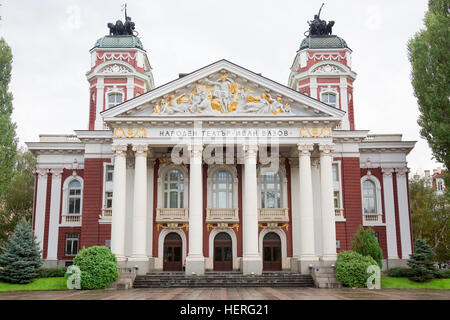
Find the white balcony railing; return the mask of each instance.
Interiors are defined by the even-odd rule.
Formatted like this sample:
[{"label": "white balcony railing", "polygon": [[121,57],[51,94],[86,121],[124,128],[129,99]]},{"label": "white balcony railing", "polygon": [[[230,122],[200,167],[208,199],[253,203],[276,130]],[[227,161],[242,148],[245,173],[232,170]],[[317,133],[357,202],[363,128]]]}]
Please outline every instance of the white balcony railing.
[{"label": "white balcony railing", "polygon": [[258,218],[259,222],[289,222],[289,209],[287,208],[260,208],[258,211]]},{"label": "white balcony railing", "polygon": [[104,208],[102,209],[102,213],[103,214],[99,215],[99,219],[104,220],[112,220],[112,209],[110,208]]},{"label": "white balcony railing", "polygon": [[79,214],[65,214],[63,215],[62,216],[62,224],[67,225],[81,225],[81,215]]},{"label": "white balcony railing", "polygon": [[339,208],[335,208],[335,219],[336,221],[343,220],[344,220],[344,209]]},{"label": "white balcony railing", "polygon": [[240,211],[236,208],[207,208],[206,224],[207,223],[239,223],[239,217],[238,212]]},{"label": "white balcony railing", "polygon": [[379,225],[383,223],[382,220],[382,214],[363,214],[363,225],[369,226],[372,225]]},{"label": "white balcony railing", "polygon": [[189,209],[187,208],[157,208],[156,211],[156,222],[159,223],[188,223],[189,221]]}]

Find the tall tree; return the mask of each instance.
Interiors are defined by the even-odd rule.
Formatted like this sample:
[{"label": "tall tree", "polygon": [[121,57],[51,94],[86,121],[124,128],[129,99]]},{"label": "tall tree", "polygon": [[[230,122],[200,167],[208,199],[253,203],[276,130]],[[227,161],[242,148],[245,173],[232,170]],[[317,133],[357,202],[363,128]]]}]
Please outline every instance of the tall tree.
[{"label": "tall tree", "polygon": [[5,246],[9,238],[12,234],[18,222],[24,217],[29,222],[31,222],[33,203],[34,179],[33,170],[36,165],[36,159],[31,152],[19,149],[18,155],[13,177],[4,194],[0,199],[0,248]]},{"label": "tall tree", "polygon": [[12,99],[13,100],[12,94],[8,91],[11,78],[12,60],[12,54],[11,49],[7,44],[3,38],[0,41],[0,196],[4,194],[6,188],[9,184],[13,175],[14,167],[16,162],[17,146],[16,131],[15,133],[16,126],[11,119],[11,115],[13,111]]},{"label": "tall tree", "polygon": [[450,258],[450,199],[447,194],[441,195],[437,195],[435,191],[430,187],[426,186],[423,178],[416,179],[414,178],[410,180],[410,190],[411,208],[413,235],[415,240],[421,238],[426,240],[436,255],[434,258],[436,262],[447,262]]},{"label": "tall tree", "polygon": [[450,170],[450,103],[449,99],[450,93],[450,18],[449,14],[450,6],[450,0],[428,0],[428,10],[425,16],[425,28],[417,33],[408,43],[409,60],[412,66],[412,83],[419,106],[420,114],[418,122],[421,127],[421,135],[426,138],[435,158]]}]

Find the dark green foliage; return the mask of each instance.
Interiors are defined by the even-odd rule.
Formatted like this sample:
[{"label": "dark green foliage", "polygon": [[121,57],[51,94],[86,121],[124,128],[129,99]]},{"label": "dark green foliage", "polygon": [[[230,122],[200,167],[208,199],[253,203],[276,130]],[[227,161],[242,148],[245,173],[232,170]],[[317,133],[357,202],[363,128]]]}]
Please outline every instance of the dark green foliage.
[{"label": "dark green foliage", "polygon": [[413,269],[412,274],[409,278],[414,281],[421,282],[425,282],[433,279],[436,273],[433,260],[434,254],[431,248],[424,239],[420,238],[415,241],[414,246],[414,253],[410,255],[410,258],[407,263],[409,268]]},{"label": "dark green foliage", "polygon": [[64,277],[67,270],[67,268],[65,267],[57,267],[55,268],[41,268],[39,271],[39,278],[60,277]]},{"label": "dark green foliage", "polygon": [[435,273],[435,278],[442,279],[450,279],[450,269],[444,269],[442,270],[437,270]]},{"label": "dark green foliage", "polygon": [[408,277],[412,276],[413,272],[413,270],[409,268],[403,267],[395,267],[397,268],[392,268],[388,270],[388,276],[391,277]]},{"label": "dark green foliage", "polygon": [[12,234],[17,223],[23,218],[30,222],[31,220],[33,205],[34,175],[33,170],[36,166],[36,159],[31,152],[19,149],[13,177],[6,189],[6,191],[0,199],[0,247],[6,246],[9,238]]},{"label": "dark green foliage", "polygon": [[10,239],[8,247],[3,249],[4,255],[0,257],[0,266],[4,268],[0,270],[0,280],[11,283],[25,284],[31,282],[38,277],[40,268],[42,263],[39,246],[33,233],[31,226],[23,219],[17,226],[14,233]]},{"label": "dark green foliage", "polygon": [[87,248],[83,248],[76,256],[73,260],[73,265],[79,266],[81,273],[81,289],[101,289],[105,288],[110,284],[117,280],[119,276],[119,273],[117,267],[117,261],[114,254],[113,255],[110,249],[104,246],[94,246]]},{"label": "dark green foliage", "polygon": [[347,287],[351,287],[362,288],[367,287],[367,280],[371,274],[367,272],[367,268],[372,265],[377,265],[376,261],[372,257],[368,256],[364,256],[356,252],[352,251],[345,251],[339,253],[336,263],[336,277],[343,285]]},{"label": "dark green foliage", "polygon": [[9,83],[11,79],[12,59],[12,54],[11,49],[7,44],[3,38],[0,41],[0,197],[4,194],[6,189],[9,184],[12,177],[16,160],[17,148],[17,140],[15,131],[16,125],[12,122],[11,117],[13,110],[12,100],[13,100],[12,94],[8,92],[9,88]]},{"label": "dark green foliage", "polygon": [[352,240],[351,246],[354,251],[359,253],[364,256],[371,256],[377,263],[381,270],[382,266],[383,253],[380,247],[376,238],[375,233],[370,227],[365,230],[361,225],[359,229],[355,234]]},{"label": "dark green foliage", "polygon": [[419,31],[408,43],[409,60],[412,66],[412,83],[419,106],[420,115],[418,122],[421,128],[420,133],[428,142],[437,161],[444,163],[446,167],[450,169],[450,102],[449,98],[450,86],[450,17],[449,13],[450,5],[450,0],[428,0],[428,10],[425,16],[425,29]]}]

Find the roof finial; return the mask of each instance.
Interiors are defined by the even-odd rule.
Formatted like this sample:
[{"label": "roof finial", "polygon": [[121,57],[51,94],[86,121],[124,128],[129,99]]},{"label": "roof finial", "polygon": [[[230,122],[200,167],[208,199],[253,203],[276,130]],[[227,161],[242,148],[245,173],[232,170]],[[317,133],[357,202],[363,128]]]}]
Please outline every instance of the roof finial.
[{"label": "roof finial", "polygon": [[332,27],[334,26],[335,22],[333,21],[329,21],[328,24],[325,20],[321,20],[320,17],[321,11],[324,5],[324,3],[323,2],[317,15],[314,15],[314,20],[310,21],[308,21],[309,26],[309,30],[304,33],[304,35],[308,37],[310,36],[327,35],[331,35],[332,33]]}]

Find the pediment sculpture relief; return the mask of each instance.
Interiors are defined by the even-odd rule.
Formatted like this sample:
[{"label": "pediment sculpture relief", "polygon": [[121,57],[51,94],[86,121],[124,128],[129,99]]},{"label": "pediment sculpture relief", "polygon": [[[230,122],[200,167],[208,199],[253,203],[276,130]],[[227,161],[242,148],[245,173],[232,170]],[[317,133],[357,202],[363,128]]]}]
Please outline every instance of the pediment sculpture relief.
[{"label": "pediment sculpture relief", "polygon": [[244,113],[267,114],[275,115],[278,114],[291,114],[290,104],[285,104],[280,96],[274,97],[263,89],[259,91],[241,83],[236,82],[226,74],[222,74],[216,81],[205,79],[195,86],[193,90],[181,94],[176,96],[172,95],[166,98],[161,99],[158,103],[153,106],[153,113],[162,115],[183,114],[220,115],[232,113]]}]

